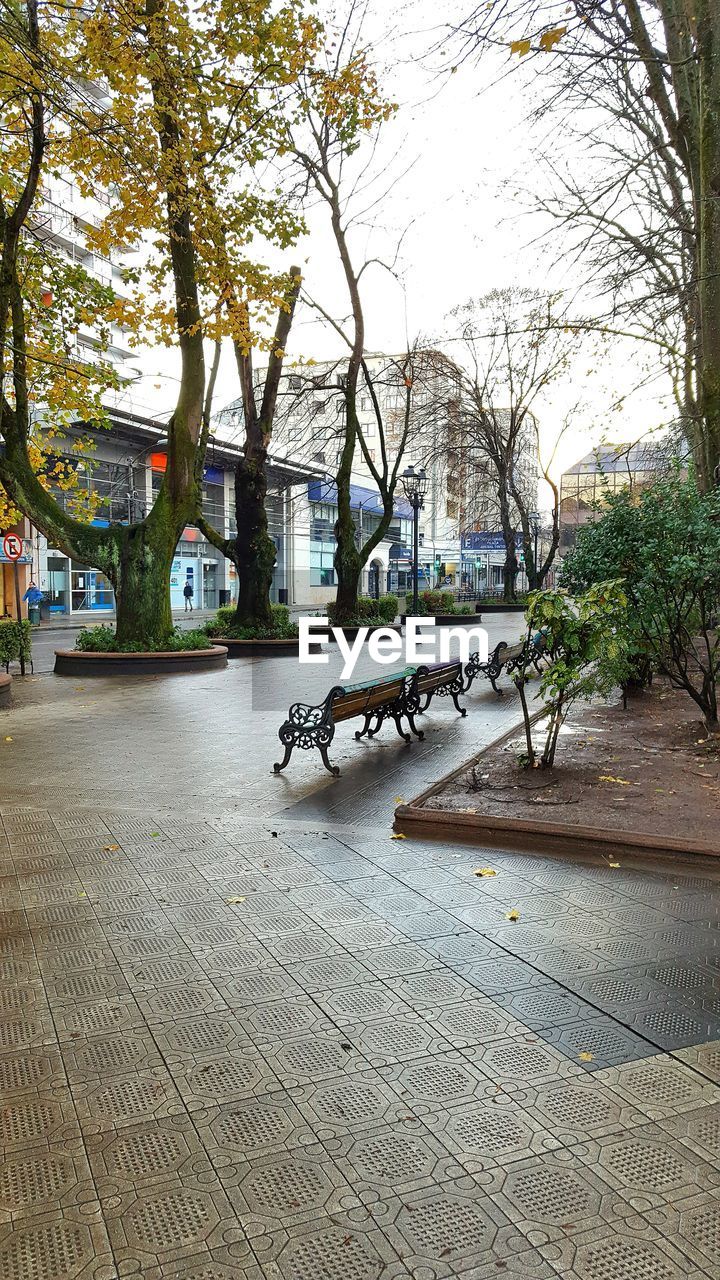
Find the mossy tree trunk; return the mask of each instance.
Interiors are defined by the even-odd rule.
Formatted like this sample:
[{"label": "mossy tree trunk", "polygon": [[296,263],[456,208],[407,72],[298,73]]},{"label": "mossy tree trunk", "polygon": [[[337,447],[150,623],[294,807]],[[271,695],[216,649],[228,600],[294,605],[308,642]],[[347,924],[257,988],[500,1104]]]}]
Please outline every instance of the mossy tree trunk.
[{"label": "mossy tree trunk", "polygon": [[272,615],[270,598],[276,555],[275,545],[269,533],[266,507],[267,485],[267,450],[261,447],[252,449],[237,464],[235,475],[235,503],[237,532],[232,544],[232,558],[237,570],[238,594],[234,623],[239,627],[249,627],[260,630],[272,628]]},{"label": "mossy tree trunk", "polygon": [[701,326],[701,358],[699,374],[700,409],[704,426],[704,456],[700,484],[706,489],[720,483],[720,11],[716,0],[698,0],[696,5],[699,76],[699,190],[697,197],[700,320]]},{"label": "mossy tree trunk", "polygon": [[[196,523],[209,541],[236,566],[238,590],[233,626],[263,632],[272,628],[273,619],[270,596],[276,558],[276,546],[269,532],[266,504],[268,487],[267,466],[283,363],[301,284],[300,269],[294,265],[287,276],[285,297],[279,307],[273,341],[259,405],[254,383],[250,315],[247,303],[239,298],[229,276],[224,282],[223,292],[230,319],[243,408],[244,426],[243,453],[236,466],[234,487],[236,535],[228,539],[211,526],[200,510],[196,514]],[[228,262],[225,247],[220,243],[221,261]],[[206,407],[206,425],[209,430],[210,403]]]},{"label": "mossy tree trunk", "polygon": [[[261,402],[258,407],[253,379],[252,355],[249,345],[245,350],[239,340],[235,342],[236,361],[241,385],[245,426],[243,457],[238,462],[235,475],[235,508],[237,532],[232,545],[232,555],[238,574],[238,592],[235,626],[257,629],[271,629],[273,621],[270,598],[276,557],[275,544],[269,532],[266,506],[267,492],[267,461],[285,352],[291,329],[301,283],[300,268],[292,266],[288,275],[286,297],[278,312],[273,342],[265,377]],[[246,312],[246,323],[249,331],[249,319]]]},{"label": "mossy tree trunk", "polygon": [[[162,152],[167,234],[173,282],[181,372],[178,400],[168,427],[168,461],[161,488],[150,514],[140,524],[99,528],[74,520],[41,484],[30,462],[29,442],[31,420],[25,311],[18,267],[19,241],[36,194],[46,147],[44,102],[38,89],[32,91],[31,149],[26,185],[14,209],[0,208],[2,259],[0,263],[0,358],[11,365],[15,403],[11,405],[4,396],[0,404],[0,435],[6,447],[0,458],[0,480],[12,499],[54,546],[69,556],[103,571],[113,585],[116,597],[118,641],[152,648],[171,634],[170,573],[172,558],[184,527],[196,510],[198,489],[198,453],[201,445],[205,380],[202,317],[199,304],[197,264],[190,213],[191,204],[172,81],[163,71],[163,60],[159,56],[148,63],[157,132]],[[152,50],[162,48],[165,18],[159,0],[148,0],[148,41]],[[28,38],[39,57],[39,38],[34,2],[30,0]]]}]

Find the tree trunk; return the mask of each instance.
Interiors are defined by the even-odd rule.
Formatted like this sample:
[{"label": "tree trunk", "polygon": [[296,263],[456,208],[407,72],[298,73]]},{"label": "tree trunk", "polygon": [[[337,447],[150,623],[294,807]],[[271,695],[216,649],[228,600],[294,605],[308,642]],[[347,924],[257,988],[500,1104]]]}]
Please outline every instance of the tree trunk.
[{"label": "tree trunk", "polygon": [[697,0],[697,39],[700,76],[700,110],[699,187],[696,215],[699,227],[699,289],[701,332],[701,358],[699,376],[700,410],[704,425],[704,456],[699,478],[700,487],[705,490],[720,482],[720,19],[715,0]]},{"label": "tree trunk", "polygon": [[363,564],[362,559],[355,545],[355,525],[350,508],[349,491],[341,498],[340,485],[338,485],[338,518],[335,525],[336,548],[334,560],[337,582],[336,599],[334,609],[334,621],[339,624],[353,623],[357,616],[359,585]]},{"label": "tree trunk", "polygon": [[119,645],[141,644],[151,650],[162,647],[173,631],[170,589],[171,566],[181,531],[172,520],[151,519],[141,525],[124,527],[119,531],[116,564],[109,575],[116,591],[116,638]]},{"label": "tree trunk", "polygon": [[257,629],[271,629],[273,622],[270,594],[276,557],[276,546],[269,534],[265,505],[267,489],[266,450],[262,448],[250,452],[246,438],[246,455],[237,464],[235,476],[235,501],[237,533],[232,545],[232,558],[236,566],[238,578],[238,594],[234,626]]}]

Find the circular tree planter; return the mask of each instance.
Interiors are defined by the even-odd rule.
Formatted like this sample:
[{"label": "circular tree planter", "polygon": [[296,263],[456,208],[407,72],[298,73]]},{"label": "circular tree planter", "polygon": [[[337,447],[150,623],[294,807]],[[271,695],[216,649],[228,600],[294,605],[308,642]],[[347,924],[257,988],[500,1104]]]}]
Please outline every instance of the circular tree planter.
[{"label": "circular tree planter", "polygon": [[473,614],[454,614],[426,615],[418,615],[422,621],[431,622],[439,626],[451,626],[455,625],[464,626],[475,626],[482,620],[479,611]]},{"label": "circular tree planter", "polygon": [[9,708],[11,704],[11,695],[12,677],[8,674],[4,673],[0,673],[0,709],[5,708]]},{"label": "circular tree planter", "polygon": [[[373,633],[377,631],[385,631],[390,630],[402,635],[402,624],[389,624],[384,624],[369,626],[367,629],[368,637]],[[365,628],[357,626],[344,626],[340,628],[347,640],[352,640],[356,639],[359,632]],[[315,633],[316,635],[322,634],[324,639],[335,642],[335,636],[332,630],[325,633]]]},{"label": "circular tree planter", "polygon": [[[228,658],[277,657],[288,656],[299,656],[299,641],[298,637],[277,639],[237,639],[221,637],[215,637],[214,642],[226,648]],[[323,645],[318,641],[309,642],[308,649],[310,654],[321,654]]]},{"label": "circular tree planter", "polygon": [[55,650],[55,674],[75,676],[109,676],[156,675],[194,672],[224,668],[227,664],[228,649],[220,645],[213,645],[207,649],[158,652],[125,653],[119,652],[92,652],[76,650]]}]

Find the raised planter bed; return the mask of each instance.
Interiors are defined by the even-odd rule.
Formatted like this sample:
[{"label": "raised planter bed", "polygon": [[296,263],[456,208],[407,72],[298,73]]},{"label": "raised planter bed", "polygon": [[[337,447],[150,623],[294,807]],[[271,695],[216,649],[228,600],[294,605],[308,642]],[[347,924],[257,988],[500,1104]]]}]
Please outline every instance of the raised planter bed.
[{"label": "raised planter bed", "polygon": [[[227,649],[228,658],[277,657],[299,655],[299,638],[266,639],[250,639],[246,640],[220,637],[215,637],[213,641]],[[321,641],[311,641],[308,646],[309,652],[313,654],[319,654],[323,651]]]},{"label": "raised planter bed", "polygon": [[181,651],[129,653],[99,652],[88,652],[76,650],[55,650],[55,674],[74,676],[109,676],[156,675],[194,672],[221,669],[227,665],[228,651],[226,647],[215,644],[206,649]]},{"label": "raised planter bed", "polygon": [[527,604],[484,603],[480,603],[475,605],[476,613],[503,613],[507,612],[516,613],[525,613],[527,608]]},{"label": "raised planter bed", "polygon": [[11,704],[11,697],[12,677],[8,674],[4,673],[0,673],[0,709],[5,708],[9,708]]},{"label": "raised planter bed", "polygon": [[720,819],[715,798],[720,782],[720,761],[712,738],[705,737],[696,719],[693,705],[685,694],[658,680],[652,689],[630,703],[627,712],[614,705],[579,709],[568,723],[571,731],[562,747],[563,757],[554,770],[522,772],[513,760],[523,743],[522,729],[518,726],[394,812],[397,831],[430,839],[461,839],[476,845],[574,857],[581,855],[613,863],[618,855],[640,858],[720,857]]}]

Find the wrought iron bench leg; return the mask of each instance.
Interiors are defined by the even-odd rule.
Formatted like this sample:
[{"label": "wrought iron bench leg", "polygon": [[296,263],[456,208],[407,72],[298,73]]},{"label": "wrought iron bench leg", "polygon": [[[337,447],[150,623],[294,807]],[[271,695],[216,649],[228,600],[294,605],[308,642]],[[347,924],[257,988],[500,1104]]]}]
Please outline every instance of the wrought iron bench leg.
[{"label": "wrought iron bench leg", "polygon": [[408,744],[413,740],[410,734],[405,732],[402,727],[401,718],[402,713],[399,711],[397,712],[392,712],[391,714],[395,724],[396,729],[400,737],[404,739]]},{"label": "wrought iron bench leg", "polygon": [[458,700],[458,691],[452,691],[451,695],[455,708],[459,714],[464,718],[467,714],[467,709],[461,706]]},{"label": "wrought iron bench leg", "polygon": [[327,752],[328,744],[323,742],[318,744],[323,763],[330,774],[336,777],[340,775],[340,768],[337,766],[330,763]]},{"label": "wrought iron bench leg", "polygon": [[[371,737],[376,733],[380,726],[380,719],[374,710],[365,713],[365,721],[362,729],[355,731],[355,739],[359,741],[365,736]],[[377,722],[373,730],[370,726],[374,718]]]},{"label": "wrought iron bench leg", "polygon": [[411,729],[418,739],[422,741],[425,736],[424,731],[418,729],[416,726],[413,712],[406,711],[405,714]]},{"label": "wrought iron bench leg", "polygon": [[284,748],[284,756],[281,762],[275,763],[273,767],[276,774],[286,767],[294,749],[309,750],[316,748],[320,751],[324,766],[334,777],[340,773],[339,768],[330,764],[326,750],[334,738],[335,726],[332,720],[332,705],[334,696],[343,690],[336,685],[330,692],[324,702],[318,706],[309,706],[305,704],[292,704],[288,717],[278,732],[279,739]]},{"label": "wrought iron bench leg", "polygon": [[275,762],[273,765],[274,774],[279,774],[288,764],[292,754],[294,744],[286,744],[283,758],[281,762]]}]

